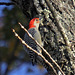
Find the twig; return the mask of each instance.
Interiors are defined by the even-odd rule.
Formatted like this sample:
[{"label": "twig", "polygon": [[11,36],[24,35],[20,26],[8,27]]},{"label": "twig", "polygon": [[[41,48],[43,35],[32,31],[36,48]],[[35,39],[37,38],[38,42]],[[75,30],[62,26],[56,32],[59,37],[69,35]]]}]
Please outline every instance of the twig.
[{"label": "twig", "polygon": [[39,54],[37,55],[44,59],[44,61],[48,64],[50,64],[49,65],[53,70],[56,75],[57,75],[57,72],[56,71],[50,62],[47,61],[49,60],[46,60],[46,59],[43,55],[32,48],[27,44],[26,43],[25,41],[21,39],[19,35],[16,33],[14,29],[13,30],[13,31],[15,35],[22,43],[23,44],[28,48],[30,49],[28,50],[31,50],[37,54]]},{"label": "twig", "polygon": [[61,72],[63,75],[65,75],[63,71],[62,71],[60,67],[51,56],[39,43],[31,36],[33,35],[29,35],[31,34],[26,30],[28,29],[24,28],[24,27],[20,22],[19,25],[20,25],[22,29],[24,29],[29,36],[33,41],[35,41],[36,44],[47,54],[52,61],[57,67]]},{"label": "twig", "polygon": [[10,5],[14,5],[14,3],[12,3],[0,2],[0,5],[4,5],[9,6]]}]

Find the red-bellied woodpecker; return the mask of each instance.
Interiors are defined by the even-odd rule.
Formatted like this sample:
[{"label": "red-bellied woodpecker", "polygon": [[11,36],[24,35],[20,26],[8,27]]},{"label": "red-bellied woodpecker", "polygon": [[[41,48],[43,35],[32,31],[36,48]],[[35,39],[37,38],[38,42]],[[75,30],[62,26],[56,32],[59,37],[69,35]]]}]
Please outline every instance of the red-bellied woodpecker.
[{"label": "red-bellied woodpecker", "polygon": [[[38,31],[39,25],[39,18],[34,18],[30,21],[29,26],[28,32],[34,37],[34,39],[41,45],[42,45],[41,36],[39,30]],[[24,37],[24,41],[31,47],[36,50],[40,53],[42,53],[42,51],[40,47],[29,37],[27,33],[26,33]],[[29,54],[31,61],[32,59],[32,64],[34,65],[37,61],[37,57],[38,55],[34,53],[34,52],[30,50],[25,46],[24,47],[25,51]]]},{"label": "red-bellied woodpecker", "polygon": [[[39,27],[39,18],[34,18],[30,21],[29,26],[29,27],[28,31],[39,44],[43,46],[43,43],[42,42],[40,33],[38,29]],[[49,73],[51,68],[49,66],[44,60],[31,50],[29,50],[24,44],[24,48],[25,50],[29,55],[32,62],[32,65],[36,64],[37,62],[41,64],[46,68]],[[24,37],[24,41],[31,47],[36,50],[40,53],[42,54],[42,50],[41,49],[34,41],[34,40],[31,39],[27,33],[26,33]]]}]

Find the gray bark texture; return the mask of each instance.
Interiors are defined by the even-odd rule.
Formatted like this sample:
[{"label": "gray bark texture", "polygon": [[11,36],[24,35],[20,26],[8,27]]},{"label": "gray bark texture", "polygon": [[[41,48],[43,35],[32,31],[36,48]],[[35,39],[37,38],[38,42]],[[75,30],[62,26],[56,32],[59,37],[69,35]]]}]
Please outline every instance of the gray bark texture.
[{"label": "gray bark texture", "polygon": [[[73,0],[12,0],[15,4],[19,6],[19,7],[22,11],[24,14],[25,15],[26,15],[29,20],[33,18],[38,16],[40,19],[40,28],[39,28],[42,38],[42,39],[44,43],[44,47],[49,53],[52,57],[59,65],[66,75],[74,75],[75,73],[75,1]],[[43,53],[43,54],[48,61],[51,62],[44,52]],[[49,72],[52,74],[49,75],[53,75],[51,72],[53,71]],[[54,67],[57,69],[55,65]],[[51,70],[50,68],[49,70]]]}]

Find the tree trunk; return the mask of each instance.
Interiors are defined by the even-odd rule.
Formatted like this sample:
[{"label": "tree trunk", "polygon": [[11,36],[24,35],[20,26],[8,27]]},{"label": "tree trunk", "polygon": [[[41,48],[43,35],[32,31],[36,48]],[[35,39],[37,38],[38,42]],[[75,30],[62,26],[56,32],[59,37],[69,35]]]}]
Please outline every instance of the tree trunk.
[{"label": "tree trunk", "polygon": [[[20,7],[21,10],[22,8],[22,12],[26,15],[28,19],[31,19],[35,17],[39,17],[40,19],[40,28],[39,28],[42,38],[42,39],[44,43],[44,47],[49,53],[52,57],[59,65],[66,75],[73,75],[75,74],[74,69],[75,71],[75,62],[74,64],[75,60],[75,1],[73,0],[11,0]],[[43,55],[47,58],[46,54],[44,52]],[[48,58],[47,60],[51,62]]]}]

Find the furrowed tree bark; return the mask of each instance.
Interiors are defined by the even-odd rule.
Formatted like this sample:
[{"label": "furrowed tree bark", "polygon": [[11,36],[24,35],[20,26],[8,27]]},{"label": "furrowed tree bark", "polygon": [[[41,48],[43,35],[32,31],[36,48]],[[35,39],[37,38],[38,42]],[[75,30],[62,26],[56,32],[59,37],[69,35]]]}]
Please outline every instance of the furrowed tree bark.
[{"label": "furrowed tree bark", "polygon": [[[53,58],[60,66],[65,73],[67,75],[75,74],[74,69],[75,71],[75,62],[74,64],[75,60],[75,1],[73,0],[12,0],[12,2],[14,2],[17,6],[18,4],[18,6],[27,17],[29,20],[35,17],[39,17],[40,19],[40,30],[39,28],[42,38],[42,39],[44,43],[44,47],[50,54]],[[43,53],[43,54],[48,61],[51,62],[44,52]],[[59,70],[55,67],[57,70],[57,71]]]}]

